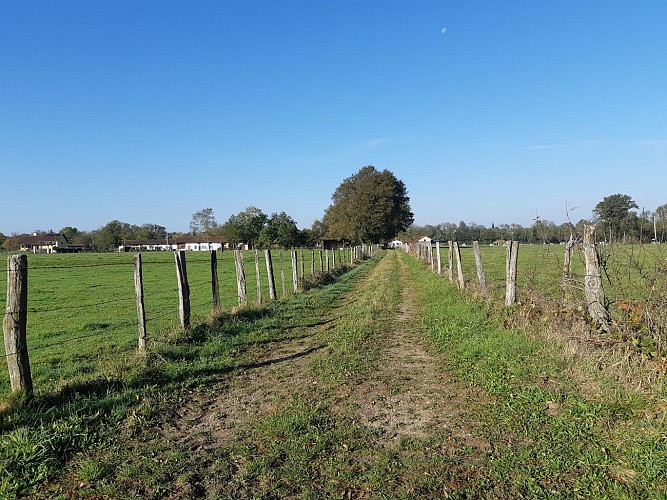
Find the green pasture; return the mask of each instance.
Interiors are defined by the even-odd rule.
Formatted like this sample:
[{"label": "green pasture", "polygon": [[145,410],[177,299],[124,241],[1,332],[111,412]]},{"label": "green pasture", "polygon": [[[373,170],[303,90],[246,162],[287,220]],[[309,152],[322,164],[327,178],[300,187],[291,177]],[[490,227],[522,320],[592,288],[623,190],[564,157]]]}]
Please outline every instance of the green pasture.
[{"label": "green pasture", "polygon": [[[28,255],[28,328],[27,341],[35,392],[46,393],[100,378],[118,378],[118,358],[123,357],[130,359],[135,355],[138,339],[133,253],[92,254],[72,254]],[[148,347],[165,340],[179,330],[178,295],[175,262],[173,252],[144,252],[142,256]],[[210,253],[206,252],[187,252],[186,261],[191,303],[191,323],[196,324],[211,315],[212,303]],[[226,312],[238,304],[235,265],[232,251],[217,252],[221,309]],[[245,251],[244,259],[248,303],[252,304],[257,302],[257,289],[254,251]],[[289,250],[282,252],[282,267],[285,277],[285,295],[293,295],[291,257]],[[277,296],[283,297],[281,273],[281,251],[273,250],[272,257]],[[269,301],[269,294],[264,252],[260,251],[261,292],[263,301]],[[5,356],[0,359],[0,396],[9,394],[9,382]],[[312,270],[312,250],[303,250],[305,276],[309,276]],[[6,279],[1,279],[0,294],[6,298]],[[315,271],[320,269],[319,254],[315,252]],[[339,266],[344,255],[336,251],[336,262]],[[7,268],[5,259],[0,269]],[[299,261],[298,270],[301,278],[301,265]],[[334,258],[330,251],[330,264]]]},{"label": "green pasture", "polygon": [[[642,302],[655,298],[656,290],[665,292],[667,265],[667,250],[664,246],[654,245],[612,245],[598,247],[602,265],[603,285],[607,299],[611,305],[623,300]],[[517,284],[519,301],[535,291],[548,298],[557,299],[564,297],[563,279],[564,245],[520,245],[517,266]],[[505,276],[506,248],[497,246],[482,246],[480,249],[487,285],[494,298],[504,296]],[[583,289],[585,272],[583,256],[578,245],[572,256],[572,277],[567,288],[568,297],[584,300]],[[476,285],[478,281],[474,255],[472,246],[460,247],[462,264],[466,284]],[[446,275],[448,262],[447,248],[441,248],[442,273]],[[454,279],[456,279],[456,269],[454,269]]]}]

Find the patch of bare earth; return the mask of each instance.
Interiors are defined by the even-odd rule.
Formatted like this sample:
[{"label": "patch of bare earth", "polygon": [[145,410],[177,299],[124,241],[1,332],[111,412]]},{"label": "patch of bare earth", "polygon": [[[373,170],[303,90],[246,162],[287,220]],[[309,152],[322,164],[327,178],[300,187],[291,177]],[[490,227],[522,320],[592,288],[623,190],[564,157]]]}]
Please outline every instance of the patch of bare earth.
[{"label": "patch of bare earth", "polygon": [[[379,345],[374,363],[375,371],[359,385],[347,385],[339,395],[339,406],[355,409],[351,416],[364,426],[380,430],[379,444],[388,448],[394,448],[401,443],[401,438],[416,439],[438,437],[443,451],[452,453],[465,447],[480,451],[490,449],[489,443],[476,432],[478,425],[475,418],[475,410],[486,397],[451,379],[439,366],[438,359],[427,350],[426,343],[417,326],[420,320],[420,314],[415,304],[412,291],[408,286],[403,286],[400,313],[394,319],[392,327],[375,340]],[[409,283],[409,279],[403,279],[402,283]]]},{"label": "patch of bare earth", "polygon": [[317,327],[317,331],[300,337],[273,344],[258,355],[255,361],[242,367],[224,383],[209,392],[195,396],[176,412],[176,417],[163,432],[166,438],[197,451],[212,447],[218,448],[234,441],[235,437],[247,421],[255,421],[258,415],[272,414],[294,395],[308,386],[317,385],[317,379],[307,370],[309,360],[327,345],[316,339],[316,332],[331,327],[325,324]]}]

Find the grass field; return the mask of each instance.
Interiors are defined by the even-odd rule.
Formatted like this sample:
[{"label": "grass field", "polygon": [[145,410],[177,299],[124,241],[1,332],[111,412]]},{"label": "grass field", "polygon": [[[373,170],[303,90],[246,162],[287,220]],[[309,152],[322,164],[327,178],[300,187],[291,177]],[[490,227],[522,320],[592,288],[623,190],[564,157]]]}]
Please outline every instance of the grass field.
[{"label": "grass field", "polygon": [[[603,286],[608,307],[620,335],[625,339],[636,343],[639,350],[654,356],[667,351],[667,248],[663,245],[614,245],[598,247],[602,268]],[[585,315],[586,305],[584,290],[584,277],[585,271],[582,253],[576,249],[572,257],[572,275],[565,287],[563,276],[564,245],[521,245],[519,249],[517,277],[517,300],[525,306],[533,307],[536,316],[542,315],[546,322],[555,314],[574,314]],[[506,251],[504,247],[486,247],[480,249],[491,303],[502,305],[505,290],[505,271]],[[462,247],[461,252],[462,266],[467,285],[476,290],[478,283],[474,255],[472,247]],[[447,249],[441,251],[443,275],[447,273]],[[523,314],[533,314],[524,309]]]},{"label": "grass field", "polygon": [[[251,307],[198,324],[186,333],[166,333],[143,358],[134,355],[134,333],[128,334],[128,350],[108,358],[101,356],[78,384],[54,384],[28,401],[8,400],[0,409],[0,497],[25,494],[35,498],[161,498],[199,497],[222,498],[487,498],[664,498],[667,488],[664,380],[650,395],[607,378],[592,364],[564,355],[560,345],[517,329],[505,329],[485,304],[426,270],[423,265],[402,252],[384,252],[377,257],[363,262],[331,284],[257,308]],[[71,354],[72,375],[95,355],[92,342],[87,356]],[[424,434],[414,433],[413,419],[430,421]],[[176,273],[172,266],[155,263],[170,281]],[[401,416],[406,419],[385,424],[384,416]],[[232,274],[228,293],[235,299]],[[421,400],[414,388],[424,389]]]},{"label": "grass field", "polygon": [[[127,253],[107,254],[70,254],[28,255],[28,347],[35,392],[45,394],[99,378],[118,378],[118,358],[132,359],[136,350],[138,333],[133,272],[133,254]],[[148,349],[178,331],[178,296],[174,255],[170,252],[147,252],[142,254],[145,301],[148,335]],[[207,252],[188,252],[186,257],[188,277],[191,294],[191,322],[196,324],[206,319],[212,311],[210,257]],[[228,311],[238,304],[233,251],[218,252],[218,276],[222,311]],[[248,303],[256,303],[256,281],[254,252],[248,251],[244,255]],[[286,295],[293,294],[290,251],[282,251]],[[282,297],[280,251],[272,251],[277,296]],[[0,397],[9,393],[9,382],[4,355],[0,360]],[[269,298],[264,254],[260,251],[260,267],[262,298],[266,302]],[[304,250],[304,273],[309,277],[311,270],[312,254],[310,250]],[[0,281],[0,296],[6,297],[6,279]],[[319,255],[315,254],[315,269],[319,271]],[[342,254],[337,253],[337,265],[341,262]]]}]

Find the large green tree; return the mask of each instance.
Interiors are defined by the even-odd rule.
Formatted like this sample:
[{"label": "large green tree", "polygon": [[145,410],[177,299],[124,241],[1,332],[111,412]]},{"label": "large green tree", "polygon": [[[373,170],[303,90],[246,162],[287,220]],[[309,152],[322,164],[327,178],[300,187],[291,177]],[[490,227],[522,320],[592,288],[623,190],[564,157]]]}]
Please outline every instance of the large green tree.
[{"label": "large green tree", "polygon": [[284,212],[273,213],[269,219],[266,225],[262,230],[259,237],[260,245],[269,247],[277,245],[284,248],[295,247],[299,245],[301,236],[295,221],[288,215]]},{"label": "large green tree", "polygon": [[344,180],[332,195],[332,205],[326,210],[323,221],[328,229],[328,236],[357,243],[375,243],[388,241],[411,225],[414,219],[411,210],[405,184],[387,169],[380,171],[373,166],[366,166],[350,177]]},{"label": "large green tree", "polygon": [[622,235],[628,235],[635,236],[638,228],[638,219],[636,214],[630,210],[639,207],[630,196],[619,193],[605,197],[597,204],[593,210],[597,222],[602,224],[603,233],[613,240]]},{"label": "large green tree", "polygon": [[256,244],[262,231],[268,222],[268,216],[260,209],[251,205],[243,211],[231,216],[223,225],[219,231],[229,243],[246,243],[252,245]]}]

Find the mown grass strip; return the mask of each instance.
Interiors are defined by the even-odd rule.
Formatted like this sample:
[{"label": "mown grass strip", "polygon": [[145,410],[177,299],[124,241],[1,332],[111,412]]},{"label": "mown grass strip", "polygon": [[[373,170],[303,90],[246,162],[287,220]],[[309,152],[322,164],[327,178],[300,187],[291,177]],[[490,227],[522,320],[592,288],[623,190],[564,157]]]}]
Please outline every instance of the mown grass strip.
[{"label": "mown grass strip", "polygon": [[494,404],[487,405],[488,439],[494,446],[485,477],[489,491],[533,497],[566,497],[663,498],[667,493],[667,432],[664,419],[650,411],[651,402],[629,393],[621,393],[621,397],[590,399],[582,394],[575,382],[564,377],[571,369],[553,347],[520,331],[501,329],[488,318],[482,305],[469,300],[447,281],[431,274],[412,258],[401,254],[410,267],[419,291],[418,301],[424,308],[422,326],[436,348],[444,354],[447,370],[469,384],[479,386],[494,398]]}]

